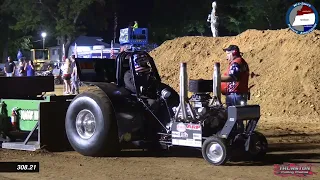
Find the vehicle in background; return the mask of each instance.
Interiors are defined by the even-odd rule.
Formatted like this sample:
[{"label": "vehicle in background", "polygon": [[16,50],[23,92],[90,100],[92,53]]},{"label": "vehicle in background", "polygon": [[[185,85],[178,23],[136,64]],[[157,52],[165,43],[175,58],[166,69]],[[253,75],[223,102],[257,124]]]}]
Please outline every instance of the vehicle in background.
[{"label": "vehicle in background", "polygon": [[123,28],[125,29],[120,29],[120,35],[119,39],[120,45],[122,50],[128,49],[135,50],[144,51],[148,52],[154,49],[153,45],[148,44],[148,29],[146,28],[134,28],[136,29],[130,28]]},{"label": "vehicle in background", "polygon": [[50,62],[49,50],[47,49],[31,49],[30,52],[30,60],[32,60],[34,64],[34,66],[36,70],[40,70],[40,68],[44,65],[42,64]]},{"label": "vehicle in background", "polygon": [[35,72],[35,75],[38,76],[54,76],[54,84],[57,85],[62,84],[63,82],[61,69],[60,69],[63,63],[64,62],[54,61],[49,61],[49,62],[42,63],[44,64],[40,67],[40,69]]},{"label": "vehicle in background", "polygon": [[41,66],[36,70],[35,75],[38,76],[47,76],[52,75],[52,71],[56,68],[60,69],[62,63],[57,61],[49,61],[41,63]]}]

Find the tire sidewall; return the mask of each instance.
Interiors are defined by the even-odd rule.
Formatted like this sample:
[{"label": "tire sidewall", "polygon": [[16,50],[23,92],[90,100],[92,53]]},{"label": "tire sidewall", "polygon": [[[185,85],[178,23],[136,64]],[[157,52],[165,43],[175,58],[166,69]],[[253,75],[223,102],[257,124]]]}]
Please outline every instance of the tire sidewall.
[{"label": "tire sidewall", "polygon": [[[225,142],[224,139],[223,139],[213,136],[214,137],[210,137],[203,142],[202,149],[202,154],[204,159],[211,164],[214,165],[218,166],[219,165],[224,165],[228,159],[228,150]],[[218,162],[214,162],[208,158],[206,151],[208,151],[207,150],[213,142],[217,143],[221,146],[223,151],[223,155],[220,161]]]},{"label": "tire sidewall", "polygon": [[[109,134],[110,128],[110,115],[107,115],[110,110],[107,105],[102,105],[106,103],[100,101],[103,101],[96,96],[92,94],[88,93],[84,93],[75,97],[75,98],[71,103],[68,109],[66,116],[66,133],[70,143],[74,149],[84,155],[95,154],[101,150],[101,146],[105,145]],[[92,112],[95,118],[95,131],[92,137],[88,139],[82,139],[78,133],[76,129],[76,118],[79,112],[84,109],[87,109]]]}]

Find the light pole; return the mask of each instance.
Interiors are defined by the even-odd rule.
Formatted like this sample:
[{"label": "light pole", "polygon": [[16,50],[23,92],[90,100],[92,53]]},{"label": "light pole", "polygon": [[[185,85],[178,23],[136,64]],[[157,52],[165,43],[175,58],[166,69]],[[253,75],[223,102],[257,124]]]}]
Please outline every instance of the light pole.
[{"label": "light pole", "polygon": [[47,35],[46,32],[42,32],[41,35],[43,39],[43,49],[45,49],[45,39]]},{"label": "light pole", "polygon": [[47,36],[46,32],[42,32],[41,35],[43,39],[43,52],[42,50],[43,54],[43,59],[45,60],[46,59],[45,56],[45,49],[44,51],[45,47],[45,37]]}]

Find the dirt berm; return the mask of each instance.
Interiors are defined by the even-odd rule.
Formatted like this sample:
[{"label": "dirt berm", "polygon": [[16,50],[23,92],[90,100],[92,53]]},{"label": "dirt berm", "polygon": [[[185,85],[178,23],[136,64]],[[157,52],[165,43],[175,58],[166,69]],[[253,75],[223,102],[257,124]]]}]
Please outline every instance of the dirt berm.
[{"label": "dirt berm", "polygon": [[221,62],[221,71],[224,71],[227,65],[226,56],[222,49],[231,44],[235,44],[239,46],[244,58],[249,64],[251,73],[255,75],[249,79],[250,86],[254,85],[251,90],[251,97],[250,104],[257,103],[261,105],[262,116],[287,117],[298,117],[319,118],[320,110],[320,79],[319,75],[320,67],[320,32],[318,30],[306,35],[298,35],[288,29],[281,30],[266,30],[262,31],[254,30],[248,30],[236,36],[228,37],[184,37],[178,38],[164,42],[161,46],[151,52],[151,56],[154,58],[164,82],[169,84],[178,91],[179,89],[179,67],[180,62],[187,62],[188,73],[189,79],[212,79],[212,75],[214,62]]}]

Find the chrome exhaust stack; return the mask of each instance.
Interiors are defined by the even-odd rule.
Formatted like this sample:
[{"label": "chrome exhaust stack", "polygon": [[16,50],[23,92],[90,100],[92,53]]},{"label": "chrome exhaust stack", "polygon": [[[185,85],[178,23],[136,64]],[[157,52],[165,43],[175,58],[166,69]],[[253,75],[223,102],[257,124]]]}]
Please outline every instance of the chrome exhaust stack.
[{"label": "chrome exhaust stack", "polygon": [[195,120],[195,114],[194,110],[189,103],[188,98],[188,83],[187,68],[187,64],[185,63],[181,63],[180,66],[180,103],[177,109],[175,116],[176,120],[178,118],[180,111],[181,113],[181,119],[183,120],[187,120],[189,119],[188,115],[188,111],[190,114],[192,119]]},{"label": "chrome exhaust stack", "polygon": [[220,105],[222,104],[221,101],[221,80],[220,67],[220,63],[216,63],[214,64],[213,81],[213,96],[217,103]]},{"label": "chrome exhaust stack", "polygon": [[180,68],[180,104],[182,116],[182,119],[187,119],[187,111],[186,107],[187,87],[187,64],[185,63],[181,63]]}]

